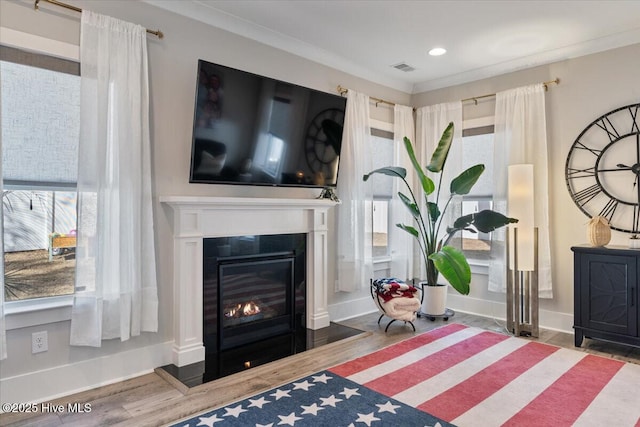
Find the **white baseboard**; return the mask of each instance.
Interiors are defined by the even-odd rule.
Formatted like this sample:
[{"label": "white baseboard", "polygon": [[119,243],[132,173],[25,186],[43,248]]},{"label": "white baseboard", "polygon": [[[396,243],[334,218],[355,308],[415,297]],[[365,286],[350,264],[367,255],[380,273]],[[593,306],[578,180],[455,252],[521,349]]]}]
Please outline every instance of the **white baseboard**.
[{"label": "white baseboard", "polygon": [[61,366],[0,379],[0,394],[2,402],[17,403],[39,403],[118,382],[149,373],[158,367],[171,363],[171,355],[172,341],[75,363],[71,363]]},{"label": "white baseboard", "polygon": [[180,367],[206,360],[205,359],[205,355],[206,353],[204,344],[201,342],[194,345],[189,345],[182,348],[177,347],[176,342],[172,346],[172,361],[175,366]]},{"label": "white baseboard", "polygon": [[378,311],[371,297],[367,295],[366,297],[330,305],[328,307],[329,317],[332,322],[337,322],[342,321],[363,315]]},{"label": "white baseboard", "polygon": [[[448,294],[447,306],[455,311],[496,319],[504,322],[506,318],[506,303],[493,301],[466,296],[453,294]],[[349,301],[333,304],[328,307],[331,321],[338,322],[374,312],[377,312],[375,305],[369,296]],[[540,327],[546,329],[569,333],[573,333],[573,314],[562,313],[546,310],[539,310]]]},{"label": "white baseboard", "polygon": [[503,321],[505,321],[506,305],[504,302],[498,302],[470,297],[461,295],[451,294],[451,293],[447,295],[447,307],[456,311],[492,318]]},{"label": "white baseboard", "polygon": [[[448,307],[456,311],[492,318],[503,321],[506,321],[506,303],[474,298],[467,296],[452,294],[448,294]],[[539,312],[539,326],[542,328],[562,332],[573,333],[573,314],[562,313],[541,309]]]}]

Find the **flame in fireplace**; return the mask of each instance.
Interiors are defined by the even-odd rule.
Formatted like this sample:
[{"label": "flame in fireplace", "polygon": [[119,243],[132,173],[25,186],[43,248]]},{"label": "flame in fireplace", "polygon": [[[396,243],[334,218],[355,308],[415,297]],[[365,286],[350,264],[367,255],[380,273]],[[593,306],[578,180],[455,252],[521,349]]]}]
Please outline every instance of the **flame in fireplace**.
[{"label": "flame in fireplace", "polygon": [[240,303],[230,308],[226,308],[224,315],[227,317],[240,317],[251,316],[259,314],[261,310],[258,304],[257,305],[254,301],[250,301],[245,303]]}]

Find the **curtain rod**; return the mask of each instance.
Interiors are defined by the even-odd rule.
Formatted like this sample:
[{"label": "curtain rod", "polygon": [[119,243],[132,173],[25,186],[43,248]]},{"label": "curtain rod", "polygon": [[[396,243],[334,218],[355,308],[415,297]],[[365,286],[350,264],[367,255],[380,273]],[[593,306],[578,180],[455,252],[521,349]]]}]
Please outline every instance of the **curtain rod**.
[{"label": "curtain rod", "polygon": [[[461,102],[465,102],[472,101],[477,105],[478,104],[478,100],[481,99],[495,97],[496,95],[494,92],[493,94],[489,94],[463,99],[462,98]],[[542,83],[545,88],[545,91],[549,90],[548,89],[548,85],[553,84],[551,83],[559,84],[561,79],[557,78],[556,79]]]},{"label": "curtain rod", "polygon": [[[68,9],[81,13],[82,9],[62,2],[55,0],[35,0],[34,7],[35,10],[39,10],[39,5],[40,1],[44,1],[48,3]],[[161,30],[154,30],[146,29],[147,32],[156,36],[161,39],[165,36]]]},{"label": "curtain rod", "polygon": [[[479,98],[480,99],[488,98],[497,96],[494,92],[493,94],[489,94],[463,99],[460,102],[464,102],[473,101],[477,106]],[[378,98],[370,97],[370,100],[374,101],[377,107],[377,103],[383,103],[387,104],[391,106],[395,106],[395,103]],[[556,77],[556,79],[542,83],[547,91],[548,89],[548,85],[555,83],[556,84],[560,84],[560,79]],[[342,96],[349,91],[340,85],[337,86],[337,90]]]},{"label": "curtain rod", "polygon": [[[395,106],[396,104],[392,102],[381,99],[380,98],[370,97],[370,100],[375,102],[377,107],[377,104],[382,103],[387,104],[391,106]],[[349,91],[345,88],[340,85],[337,86],[337,91],[342,95],[343,95]]]}]

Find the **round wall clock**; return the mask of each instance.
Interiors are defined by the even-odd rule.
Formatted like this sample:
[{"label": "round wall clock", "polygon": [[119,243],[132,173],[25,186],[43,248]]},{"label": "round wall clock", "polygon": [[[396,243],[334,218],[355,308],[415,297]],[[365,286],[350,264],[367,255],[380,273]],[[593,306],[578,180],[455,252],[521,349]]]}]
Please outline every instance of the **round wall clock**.
[{"label": "round wall clock", "polygon": [[309,125],[306,133],[305,148],[306,160],[309,166],[314,173],[323,173],[324,177],[328,178],[334,175],[335,163],[340,151],[342,136],[342,129],[344,121],[344,111],[332,108],[324,110],[315,116]]},{"label": "round wall clock", "polygon": [[572,145],[567,158],[565,169],[566,184],[573,200],[583,213],[590,217],[601,216],[608,220],[612,229],[636,234],[640,232],[640,115],[640,104],[632,104],[611,111],[596,119],[581,132]]}]

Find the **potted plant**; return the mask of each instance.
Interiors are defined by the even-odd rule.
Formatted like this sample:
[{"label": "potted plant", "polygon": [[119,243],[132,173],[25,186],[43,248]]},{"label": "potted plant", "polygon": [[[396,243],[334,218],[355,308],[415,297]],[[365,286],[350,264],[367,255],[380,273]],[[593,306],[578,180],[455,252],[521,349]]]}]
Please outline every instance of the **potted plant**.
[{"label": "potted plant", "polygon": [[403,143],[420,182],[419,190],[424,193],[425,206],[423,210],[416,198],[416,193],[406,180],[407,172],[404,168],[391,166],[377,169],[363,176],[365,182],[374,174],[383,174],[402,179],[408,191],[408,195],[399,191],[398,196],[403,203],[410,211],[416,225],[395,224],[417,239],[426,268],[426,281],[422,284],[424,295],[422,313],[429,315],[444,315],[444,304],[436,304],[442,312],[432,312],[424,306],[433,303],[429,297],[430,288],[441,288],[439,293],[446,297],[446,286],[438,283],[439,273],[443,276],[455,290],[464,295],[470,292],[471,270],[465,255],[458,249],[448,244],[454,235],[461,230],[487,233],[511,223],[517,223],[517,219],[507,217],[492,210],[483,210],[479,212],[461,216],[450,225],[442,224],[453,197],[468,194],[486,168],[481,164],[475,165],[464,171],[450,182],[450,195],[441,212],[440,193],[443,183],[442,175],[453,139],[454,127],[453,123],[449,123],[432,155],[430,163],[426,166],[426,170],[434,174],[439,174],[438,187],[417,162],[411,141],[406,136]]}]

